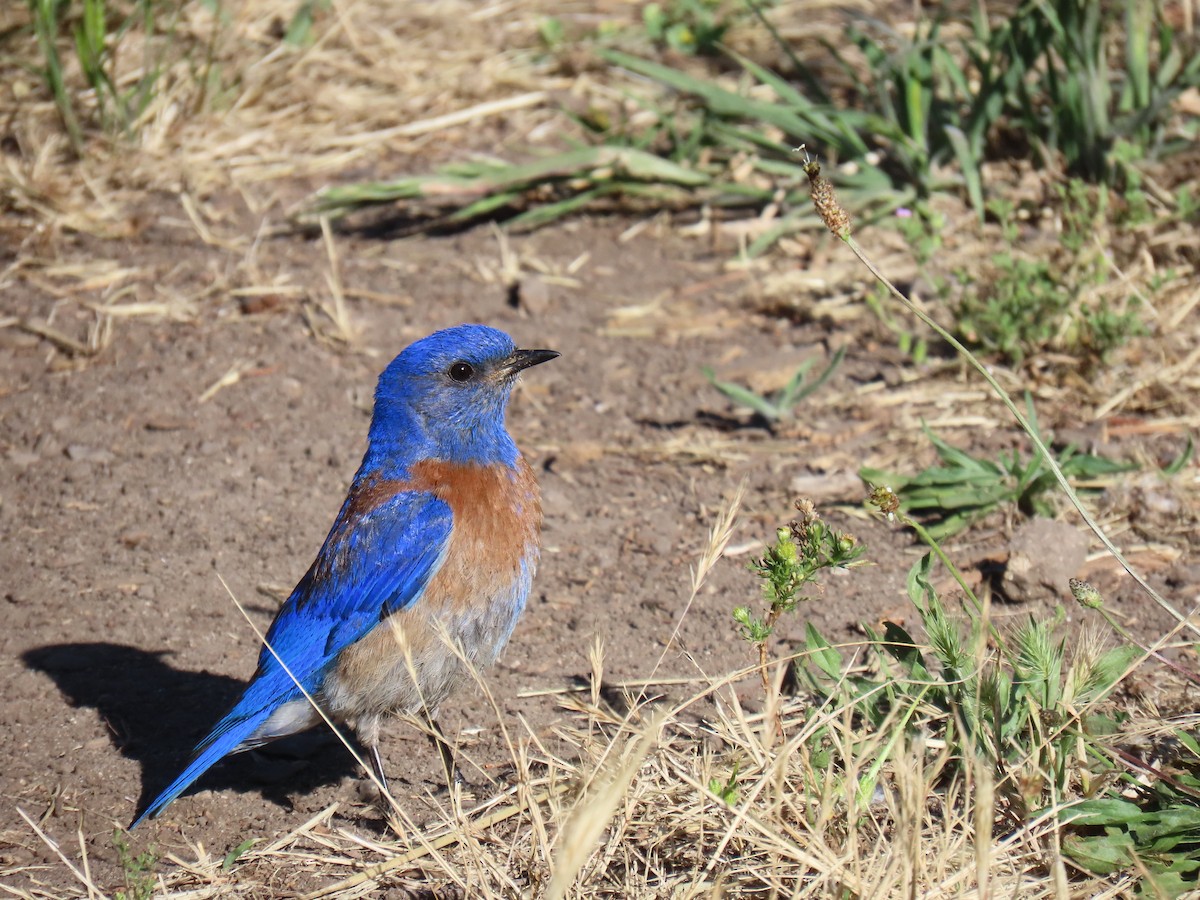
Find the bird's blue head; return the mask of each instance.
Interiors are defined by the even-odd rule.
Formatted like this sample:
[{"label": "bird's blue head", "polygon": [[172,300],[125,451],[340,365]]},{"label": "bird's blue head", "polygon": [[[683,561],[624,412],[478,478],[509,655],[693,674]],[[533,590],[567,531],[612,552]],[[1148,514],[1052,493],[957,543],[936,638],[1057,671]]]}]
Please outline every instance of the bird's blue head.
[{"label": "bird's blue head", "polygon": [[438,331],[408,346],[386,367],[379,379],[364,469],[400,470],[421,459],[436,459],[465,464],[516,463],[518,450],[505,428],[505,413],[511,392],[520,371],[559,356],[554,350],[518,350],[508,334],[483,325],[467,324]]}]

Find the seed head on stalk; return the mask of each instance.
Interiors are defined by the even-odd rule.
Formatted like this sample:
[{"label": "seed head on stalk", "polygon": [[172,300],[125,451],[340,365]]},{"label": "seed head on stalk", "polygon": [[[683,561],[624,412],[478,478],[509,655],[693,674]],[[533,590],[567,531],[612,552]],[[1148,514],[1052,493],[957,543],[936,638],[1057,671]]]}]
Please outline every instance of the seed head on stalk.
[{"label": "seed head on stalk", "polygon": [[833,234],[844,241],[851,236],[851,218],[838,201],[832,186],[828,179],[821,175],[821,166],[815,158],[810,157],[803,144],[796,151],[803,151],[805,155],[804,171],[810,182],[810,193],[816,210],[827,227]]}]

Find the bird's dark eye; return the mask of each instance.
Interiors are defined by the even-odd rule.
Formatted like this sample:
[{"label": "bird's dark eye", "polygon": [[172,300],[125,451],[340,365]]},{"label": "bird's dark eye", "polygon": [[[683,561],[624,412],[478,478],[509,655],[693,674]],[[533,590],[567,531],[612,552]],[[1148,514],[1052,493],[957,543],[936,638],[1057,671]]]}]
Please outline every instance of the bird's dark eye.
[{"label": "bird's dark eye", "polygon": [[468,362],[460,361],[452,364],[449,369],[448,373],[452,380],[461,383],[467,382],[474,375],[474,369]]}]

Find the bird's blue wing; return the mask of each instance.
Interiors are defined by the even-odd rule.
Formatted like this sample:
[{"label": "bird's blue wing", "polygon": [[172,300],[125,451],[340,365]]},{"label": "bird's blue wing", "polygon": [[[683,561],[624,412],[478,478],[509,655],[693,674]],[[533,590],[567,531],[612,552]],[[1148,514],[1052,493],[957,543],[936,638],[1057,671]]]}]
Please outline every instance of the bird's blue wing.
[{"label": "bird's blue wing", "polygon": [[[312,566],[283,605],[265,638],[293,675],[309,691],[316,689],[320,676],[343,649],[365,635],[387,615],[416,602],[442,562],[452,527],[452,513],[448,504],[427,492],[402,490],[364,510],[351,493]],[[259,658],[259,675],[278,668],[278,661],[266,646]]]},{"label": "bird's blue wing", "polygon": [[242,748],[278,708],[301,697],[293,677],[311,694],[316,692],[325,672],[341,650],[366,634],[387,615],[417,601],[442,563],[452,527],[451,507],[429,493],[403,490],[381,496],[375,491],[352,490],[316,560],[281,609],[265,638],[287,667],[286,673],[269,649],[261,650],[258,671],[233,709],[204,737],[186,769],[146,807],[130,827],[159,812],[221,758]]}]

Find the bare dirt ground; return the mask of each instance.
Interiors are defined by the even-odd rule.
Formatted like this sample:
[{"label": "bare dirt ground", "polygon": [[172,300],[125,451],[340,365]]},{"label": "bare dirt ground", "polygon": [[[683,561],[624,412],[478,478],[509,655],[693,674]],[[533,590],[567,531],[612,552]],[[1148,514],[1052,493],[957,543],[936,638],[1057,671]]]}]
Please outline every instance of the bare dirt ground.
[{"label": "bare dirt ground", "polygon": [[[178,195],[146,194],[126,235],[113,241],[62,229],[37,242],[10,229],[0,262],[10,268],[0,298],[0,660],[5,688],[0,700],[0,883],[27,896],[68,894],[80,887],[29,820],[78,862],[82,843],[94,882],[110,891],[123,883],[112,833],[179,770],[193,744],[227,708],[254,667],[257,640],[223,584],[261,629],[313,558],[362,453],[376,373],[408,342],[437,328],[472,320],[507,329],[521,346],[560,349],[562,358],[530,374],[514,399],[509,426],[537,470],[545,497],[545,554],[529,607],[502,662],[487,678],[500,712],[473,692],[448,705],[442,721],[474,768],[471,779],[500,789],[510,773],[503,727],[552,742],[564,699],[589,677],[589,649],[601,642],[608,685],[648,678],[668,697],[690,679],[736,670],[752,661],[729,613],[759,596],[747,563],[791,516],[793,499],[812,495],[829,520],[865,542],[873,567],[827,578],[822,594],[783,627],[777,646],[787,648],[811,621],[830,639],[858,639],[861,625],[904,616],[904,575],[921,553],[907,533],[865,514],[859,466],[918,468],[934,461],[920,421],[958,445],[989,454],[1023,444],[1001,409],[956,361],[939,358],[915,368],[875,319],[846,300],[865,283],[844,249],[824,235],[804,238],[806,257],[738,267],[734,242],[682,238],[673,219],[584,218],[526,236],[506,237],[487,227],[433,239],[333,233],[334,259],[319,234],[261,231],[266,214],[226,187],[205,194],[215,233],[200,234]],[[219,857],[249,837],[275,838],[336,803],[335,820],[378,838],[381,818],[350,755],[325,735],[226,760],[132,841],[189,860],[199,849]],[[1135,340],[1125,368],[1081,386],[1071,375],[1029,384],[1043,425],[1114,457],[1161,463],[1183,450],[1187,422],[1165,401],[1161,424],[1149,406],[1093,422],[1094,400],[1178,337]],[[1135,564],[1186,612],[1197,602],[1193,493],[1135,475],[1111,486],[1099,505]],[[1019,604],[997,599],[996,618],[1052,614],[1063,603],[1068,633],[1080,622],[1064,583],[1071,574],[1090,577],[1134,632],[1157,639],[1175,624],[1100,553],[1069,569],[1047,563],[1060,588]],[[796,424],[772,432],[730,405],[702,377],[702,365],[757,388],[779,387],[805,358],[827,359],[840,346],[848,351],[834,378],[802,407]],[[442,770],[422,734],[399,722],[386,735],[385,760],[401,803],[418,823],[435,811]],[[950,546],[977,580],[1006,560],[1020,517],[994,516]],[[691,575],[715,518],[744,480],[747,485],[732,544],[684,616]],[[826,294],[781,313],[770,280],[833,272]],[[291,870],[272,891],[311,887],[328,876],[318,860],[307,873]],[[153,304],[153,314],[98,314],[98,303]],[[288,184],[268,209],[278,213],[313,184]],[[679,641],[654,668],[680,620]],[[895,237],[877,232],[878,246],[895,249]],[[743,702],[758,703],[751,678]]]}]

